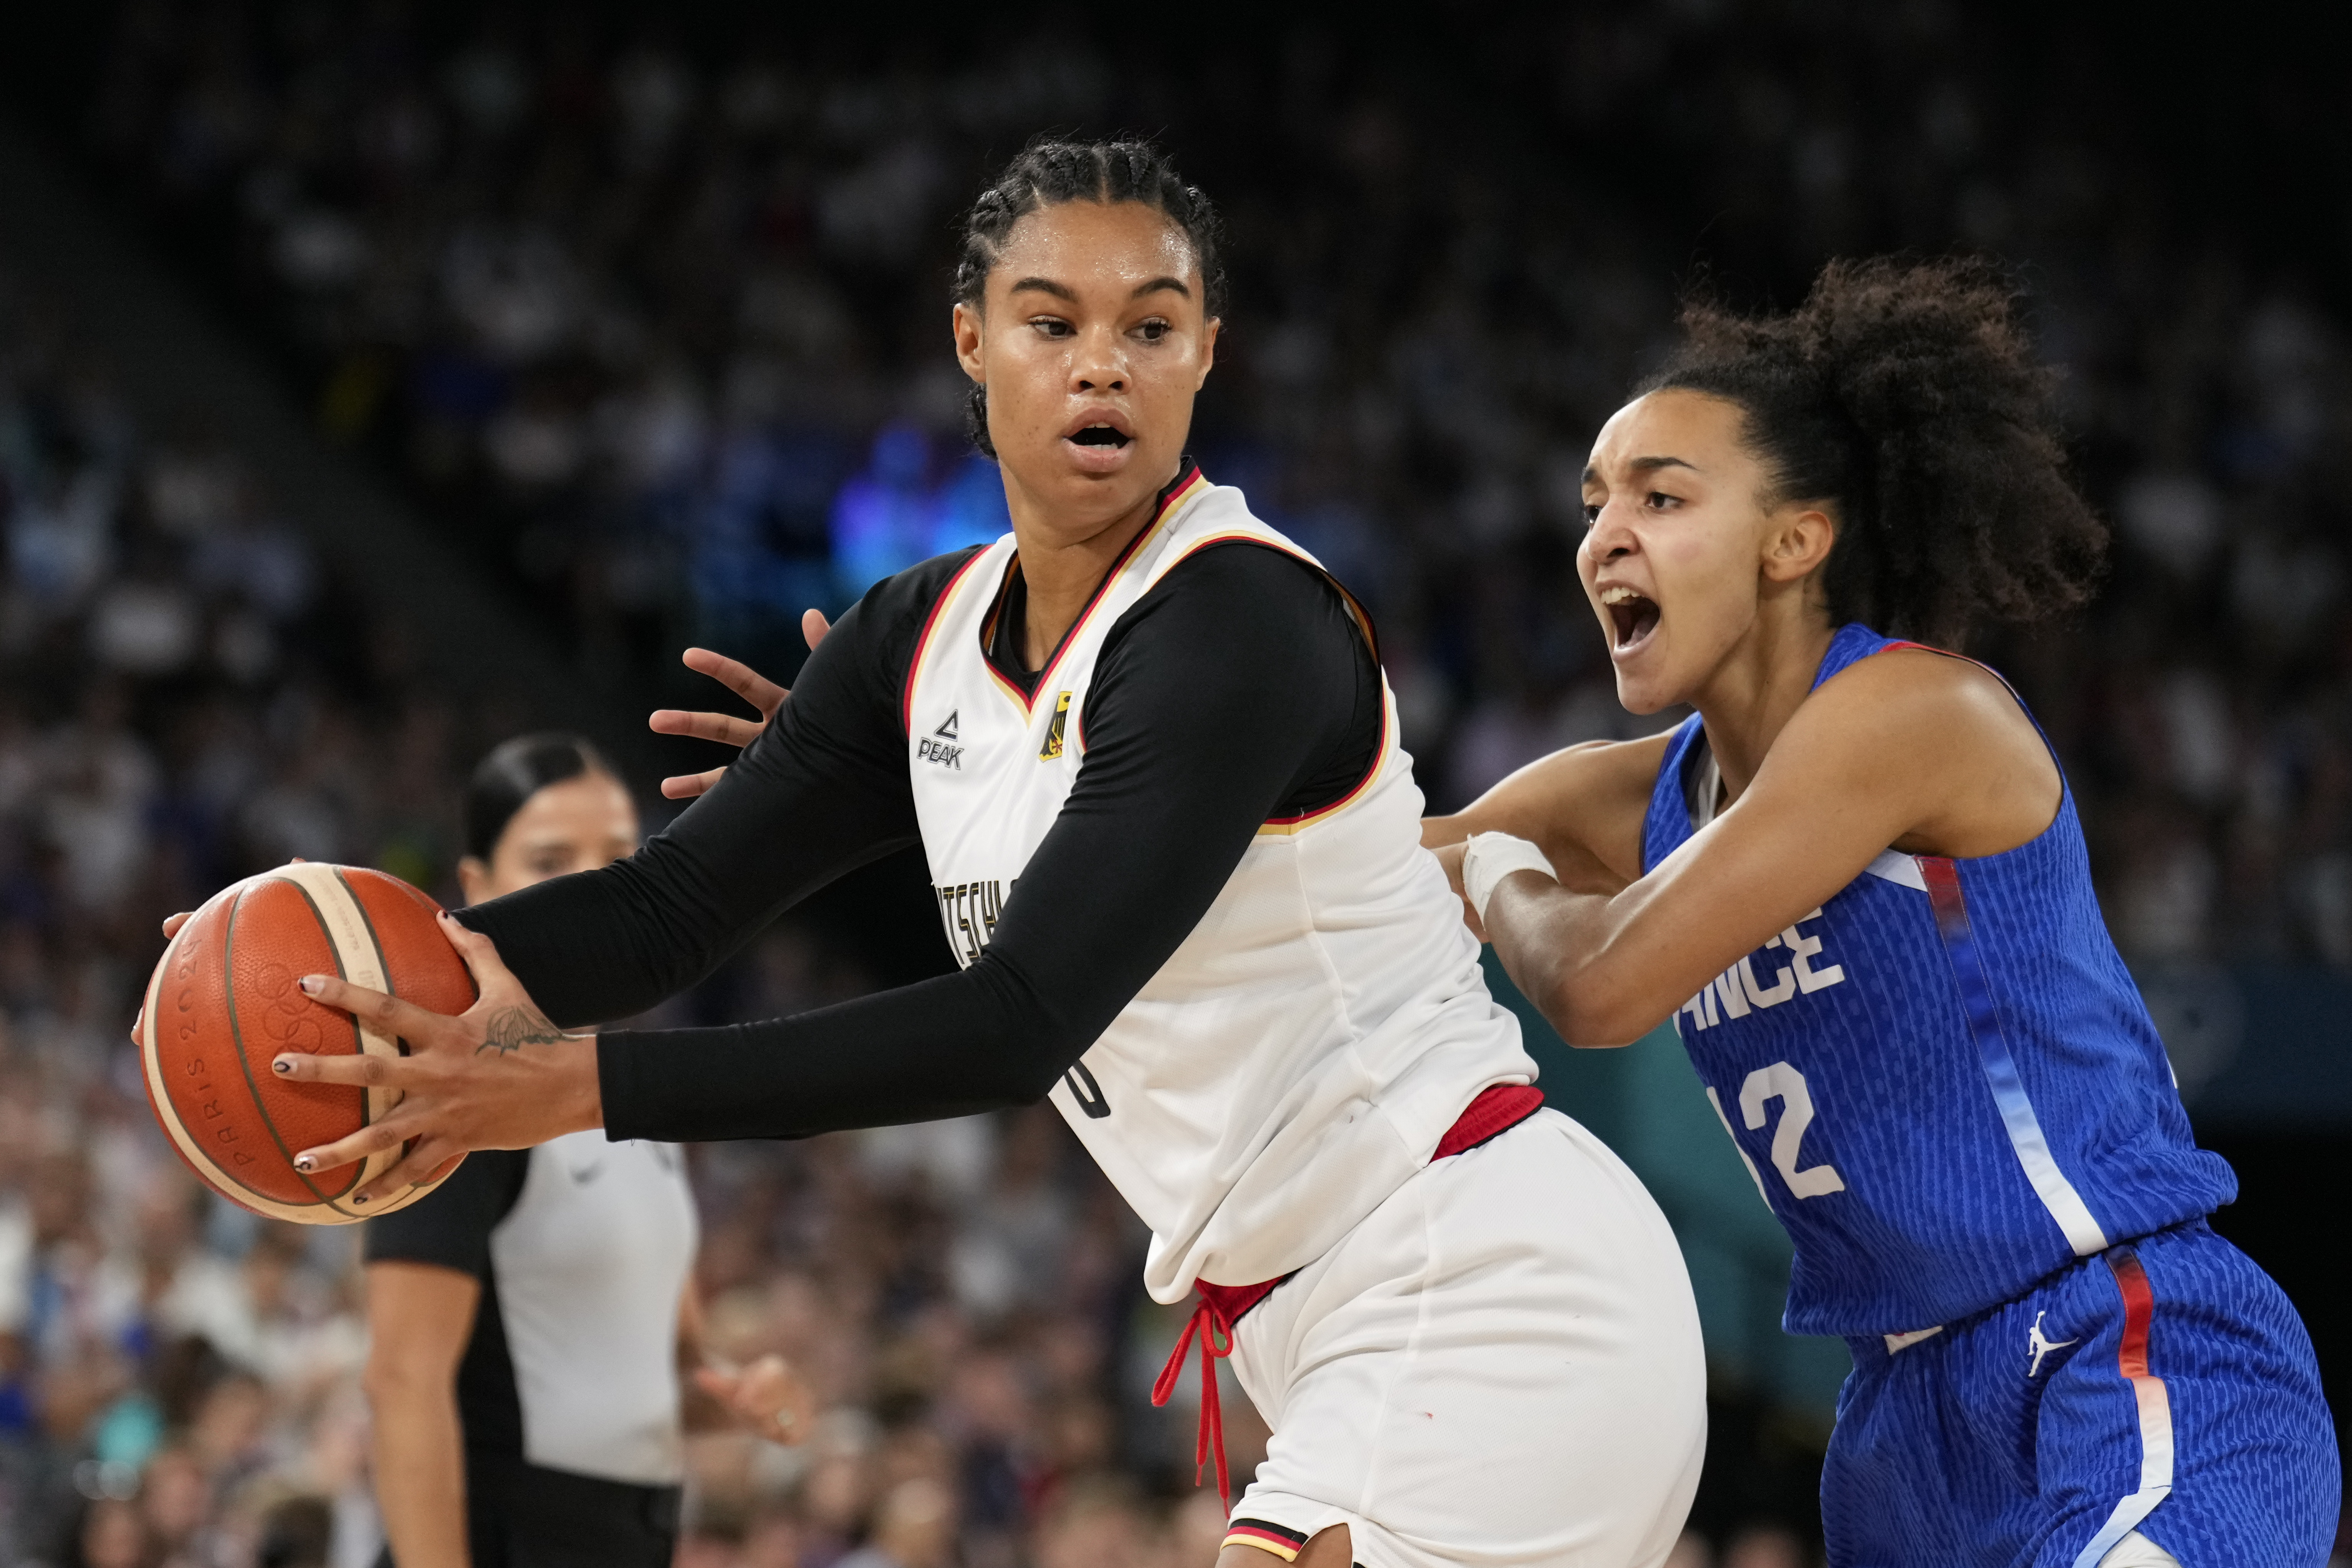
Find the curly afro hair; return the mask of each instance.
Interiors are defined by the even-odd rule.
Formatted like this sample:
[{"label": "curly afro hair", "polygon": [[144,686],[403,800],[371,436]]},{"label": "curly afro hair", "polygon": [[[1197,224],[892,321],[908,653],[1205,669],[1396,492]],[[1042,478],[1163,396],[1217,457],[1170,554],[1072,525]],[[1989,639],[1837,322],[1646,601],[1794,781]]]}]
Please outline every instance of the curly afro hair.
[{"label": "curly afro hair", "polygon": [[1683,344],[1642,392],[1685,388],[1727,399],[1744,410],[1746,440],[1773,471],[1771,503],[1802,498],[1832,507],[1839,536],[1822,574],[1832,624],[1862,621],[1888,634],[1956,646],[1982,620],[2027,622],[2084,604],[2103,564],[2107,531],[2069,480],[2053,404],[2054,373],[2036,361],[2014,315],[2012,290],[1991,263],[1971,259],[1913,262],[1879,258],[1830,263],[1796,312],[1748,319],[1706,302],[1685,306]]},{"label": "curly afro hair", "polygon": [[[1069,202],[1139,203],[1159,212],[1185,235],[1202,273],[1204,315],[1215,319],[1223,313],[1226,290],[1222,222],[1204,193],[1184,182],[1169,158],[1147,141],[1080,141],[1042,137],[1031,141],[976,199],[965,216],[951,297],[957,303],[978,307],[1004,244],[1019,219],[1040,208]],[[974,385],[969,392],[966,432],[977,448],[991,458],[996,455],[987,427],[985,387]]]}]

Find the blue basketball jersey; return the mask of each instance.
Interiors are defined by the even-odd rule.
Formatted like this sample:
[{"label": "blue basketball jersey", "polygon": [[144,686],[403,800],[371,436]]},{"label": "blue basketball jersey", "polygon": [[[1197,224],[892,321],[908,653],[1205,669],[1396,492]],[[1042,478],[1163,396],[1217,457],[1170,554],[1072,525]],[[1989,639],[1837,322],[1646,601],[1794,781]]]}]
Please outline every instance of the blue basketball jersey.
[{"label": "blue basketball jersey", "polygon": [[[1785,1323],[1792,1333],[1869,1336],[1926,1330],[2011,1299],[2071,1260],[2205,1214],[2235,1197],[2235,1178],[2221,1157],[2197,1149],[2158,1034],[2101,918],[2071,789],[2050,826],[2032,841],[1999,855],[1960,860],[1886,852],[1832,899],[1724,971],[1674,1017],[1710,1101],[1796,1249]],[[1644,870],[1657,866],[1694,835],[1691,791],[1706,751],[1696,715],[1676,732],[1661,768],[1644,828]],[[1858,624],[1835,634],[1813,685],[1895,643]]]}]

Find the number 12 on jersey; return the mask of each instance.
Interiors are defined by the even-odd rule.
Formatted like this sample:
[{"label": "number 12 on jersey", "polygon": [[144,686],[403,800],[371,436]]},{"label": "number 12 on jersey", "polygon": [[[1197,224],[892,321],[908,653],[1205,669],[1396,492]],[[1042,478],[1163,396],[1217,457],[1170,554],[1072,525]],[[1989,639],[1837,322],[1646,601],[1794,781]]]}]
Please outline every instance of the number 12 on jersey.
[{"label": "number 12 on jersey", "polygon": [[[1792,1064],[1783,1060],[1748,1073],[1738,1096],[1743,1122],[1750,1131],[1766,1125],[1768,1101],[1780,1100],[1782,1110],[1769,1149],[1770,1161],[1793,1197],[1801,1199],[1843,1191],[1846,1186],[1834,1166],[1825,1162],[1801,1169],[1799,1163],[1801,1140],[1815,1113],[1806,1079]],[[1757,1166],[1738,1142],[1715,1087],[1709,1085],[1704,1091],[1768,1207],[1771,1205]]]}]

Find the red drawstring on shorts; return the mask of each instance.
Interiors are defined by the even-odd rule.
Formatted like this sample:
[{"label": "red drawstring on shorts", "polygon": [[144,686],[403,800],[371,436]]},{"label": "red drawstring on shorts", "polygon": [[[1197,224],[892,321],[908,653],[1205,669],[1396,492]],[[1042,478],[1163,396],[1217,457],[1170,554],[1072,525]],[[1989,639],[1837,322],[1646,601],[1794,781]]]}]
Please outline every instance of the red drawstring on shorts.
[{"label": "red drawstring on shorts", "polygon": [[[1291,1276],[1286,1275],[1247,1285],[1229,1286],[1195,1280],[1199,1299],[1153,1388],[1152,1405],[1164,1407],[1172,1396],[1188,1351],[1198,1334],[1202,1376],[1202,1398],[1196,1448],[1196,1486],[1212,1454],[1215,1461],[1220,1497],[1230,1516],[1232,1503],[1215,1362],[1233,1354],[1235,1324]],[[1476,1095],[1442,1138],[1432,1157],[1447,1158],[1476,1147],[1533,1114],[1543,1103],[1542,1092],[1530,1084],[1496,1084]]]},{"label": "red drawstring on shorts", "polygon": [[1198,1334],[1202,1388],[1196,1443],[1196,1486],[1213,1453],[1221,1500],[1229,1514],[1231,1511],[1230,1488],[1215,1361],[1230,1355],[1234,1343],[1231,1324],[1225,1322],[1205,1295],[1197,1303],[1153,1387],[1152,1404],[1165,1407],[1173,1395],[1188,1350]]}]

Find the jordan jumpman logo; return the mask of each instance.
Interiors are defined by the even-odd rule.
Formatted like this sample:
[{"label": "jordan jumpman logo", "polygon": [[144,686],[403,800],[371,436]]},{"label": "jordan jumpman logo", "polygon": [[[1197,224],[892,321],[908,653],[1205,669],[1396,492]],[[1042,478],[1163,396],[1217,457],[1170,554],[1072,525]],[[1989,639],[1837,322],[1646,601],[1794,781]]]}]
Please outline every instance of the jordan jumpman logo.
[{"label": "jordan jumpman logo", "polygon": [[2037,1375],[2042,1359],[2050,1351],[2077,1343],[2074,1339],[2054,1342],[2046,1339],[2042,1329],[2042,1319],[2047,1313],[2039,1312],[2029,1333],[2029,1346],[2032,1358],[2028,1375],[2030,1380]]}]

